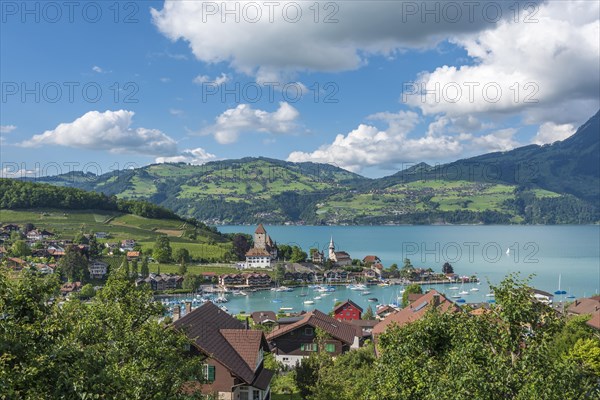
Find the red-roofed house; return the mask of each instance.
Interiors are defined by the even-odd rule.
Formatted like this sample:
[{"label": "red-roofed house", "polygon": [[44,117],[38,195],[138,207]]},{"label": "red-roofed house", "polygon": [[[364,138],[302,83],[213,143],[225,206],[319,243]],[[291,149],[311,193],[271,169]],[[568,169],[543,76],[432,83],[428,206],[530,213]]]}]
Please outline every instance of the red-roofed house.
[{"label": "red-roofed house", "polygon": [[215,394],[219,399],[236,400],[246,399],[271,400],[270,383],[274,373],[264,368],[264,353],[270,350],[262,331],[249,329],[240,321],[225,312],[211,302],[207,302],[179,319],[175,316],[176,320],[173,324],[174,328],[184,331],[189,338],[193,340],[193,345],[190,350],[190,354],[205,358],[205,366],[204,373],[206,382],[202,383],[194,381],[187,382],[184,386],[183,391],[190,394],[200,392],[204,394]]},{"label": "red-roofed house", "polygon": [[574,301],[569,307],[567,311],[569,315],[584,315],[588,314],[592,317],[587,321],[587,325],[597,330],[600,330],[600,296],[595,296],[590,298],[581,298]]},{"label": "red-roofed house", "polygon": [[401,327],[423,317],[427,311],[434,307],[441,312],[459,312],[462,310],[457,305],[435,290],[431,290],[417,299],[418,300],[407,307],[389,315],[382,321],[373,328],[373,336],[376,342],[377,337],[391,326],[396,325]]},{"label": "red-roofed house", "polygon": [[375,255],[368,255],[363,258],[363,262],[364,264],[371,263],[369,264],[381,263],[381,261],[379,257]]},{"label": "red-roofed house", "polygon": [[363,309],[355,303],[349,299],[333,309],[334,314],[334,318],[341,321],[342,320],[347,321],[356,320],[360,320]]},{"label": "red-roofed house", "polygon": [[[346,352],[352,348],[358,348],[362,337],[362,330],[348,323],[336,319],[317,310],[305,313],[299,321],[281,326],[267,335],[267,340],[277,360],[288,366],[293,367],[303,358],[319,350],[316,340],[316,329],[319,328],[330,336],[325,341],[324,350],[333,355],[338,355]],[[357,336],[359,330],[361,337]]]}]

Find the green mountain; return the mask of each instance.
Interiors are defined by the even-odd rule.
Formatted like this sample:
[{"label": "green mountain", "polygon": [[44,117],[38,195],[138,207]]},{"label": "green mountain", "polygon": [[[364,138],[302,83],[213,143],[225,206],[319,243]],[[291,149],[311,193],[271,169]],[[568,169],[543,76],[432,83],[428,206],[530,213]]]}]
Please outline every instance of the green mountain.
[{"label": "green mountain", "polygon": [[212,223],[277,223],[302,221],[313,224],[486,223],[593,223],[600,220],[600,145],[599,112],[565,141],[543,146],[531,145],[504,152],[492,153],[437,166],[421,163],[390,176],[378,179],[369,179],[328,164],[308,163],[294,163],[261,157],[211,162],[200,166],[182,164],[156,164],[137,169],[99,175],[74,173],[38,179],[54,185],[76,187],[115,196],[120,199],[143,199],[165,207],[181,215]]},{"label": "green mountain", "polygon": [[495,152],[434,167],[430,167],[422,164],[379,180],[374,185],[380,189],[396,184],[422,180],[463,180],[496,184],[505,184],[544,189],[563,194],[571,194],[578,198],[592,202],[596,205],[600,204],[600,111],[577,130],[575,134],[565,140],[546,145],[529,145],[505,152]]}]

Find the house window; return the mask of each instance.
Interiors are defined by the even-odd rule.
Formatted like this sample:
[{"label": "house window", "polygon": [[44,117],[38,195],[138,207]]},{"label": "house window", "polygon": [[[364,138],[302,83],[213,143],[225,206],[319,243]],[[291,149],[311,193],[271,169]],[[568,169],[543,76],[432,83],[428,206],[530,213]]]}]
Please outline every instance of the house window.
[{"label": "house window", "polygon": [[304,334],[308,336],[312,336],[313,334],[313,328],[309,327],[306,327],[304,331]]},{"label": "house window", "polygon": [[305,351],[309,352],[313,351],[317,351],[317,344],[315,343],[302,343],[300,347],[301,351]]},{"label": "house window", "polygon": [[241,388],[239,394],[239,399],[242,400],[250,400],[249,397],[248,389],[246,388]]},{"label": "house window", "polygon": [[261,400],[261,398],[260,391],[255,389],[254,391],[253,389],[253,399],[251,400]]},{"label": "house window", "polygon": [[204,378],[207,382],[211,383],[215,381],[215,366],[209,365],[204,365]]},{"label": "house window", "polygon": [[326,351],[331,353],[335,352],[335,344],[330,343],[326,343],[328,344],[325,344],[325,349]]}]

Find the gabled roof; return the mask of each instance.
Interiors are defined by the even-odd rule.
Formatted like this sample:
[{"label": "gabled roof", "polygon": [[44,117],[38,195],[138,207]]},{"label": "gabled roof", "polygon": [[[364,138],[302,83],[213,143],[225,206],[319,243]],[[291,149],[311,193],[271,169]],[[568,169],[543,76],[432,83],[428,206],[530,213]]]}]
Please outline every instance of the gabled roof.
[{"label": "gabled roof", "polygon": [[374,263],[379,260],[379,257],[378,257],[374,255],[368,255],[363,258],[363,262],[366,263],[371,262],[369,263]]},{"label": "gabled roof", "polygon": [[335,307],[333,311],[335,313],[337,313],[338,310],[342,308],[346,305],[348,304],[351,305],[357,309],[362,313],[363,311],[362,307],[361,307],[351,300],[349,299],[348,299],[336,307]]},{"label": "gabled roof", "polygon": [[431,290],[418,299],[414,307],[411,305],[395,313],[388,315],[385,319],[375,326],[373,330],[373,334],[376,335],[383,333],[387,328],[393,324],[400,326],[402,326],[422,318],[431,307],[434,301],[434,296],[439,295],[439,304],[437,309],[442,312],[458,312],[462,309],[435,290]]},{"label": "gabled roof", "polygon": [[382,314],[387,313],[395,312],[397,310],[392,307],[393,306],[388,305],[384,305],[384,306],[377,308],[376,313],[378,315]]},{"label": "gabled roof", "polygon": [[581,298],[574,301],[568,308],[568,312],[574,314],[591,314],[595,312],[600,310],[600,301],[589,298]]},{"label": "gabled roof", "polygon": [[265,230],[263,225],[261,222],[257,227],[255,231],[256,234],[266,234],[266,230]]},{"label": "gabled roof", "polygon": [[265,322],[277,322],[277,318],[275,312],[271,311],[256,311],[251,314],[251,317],[256,324],[261,324]]},{"label": "gabled roof", "polygon": [[282,327],[273,331],[266,338],[270,341],[296,329],[308,325],[314,328],[320,328],[333,337],[347,344],[351,345],[354,341],[356,334],[356,327],[345,322],[337,320],[330,316],[323,313],[318,310],[314,310],[305,314],[302,319],[294,323]]},{"label": "gabled roof", "polygon": [[[256,357],[261,346],[265,349],[269,349],[261,331],[247,330],[242,322],[234,318],[209,301],[173,323],[174,328],[184,331],[189,338],[194,340],[196,347],[209,356],[226,366],[232,373],[248,384],[252,384],[255,379]],[[257,354],[251,355],[252,350]]]},{"label": "gabled roof", "polygon": [[248,250],[248,252],[244,255],[247,256],[257,256],[270,257],[271,255],[267,250],[259,248],[252,248]]},{"label": "gabled roof", "polygon": [[238,353],[250,368],[254,370],[256,366],[260,347],[263,336],[263,332],[258,330],[242,329],[221,329],[220,333]]},{"label": "gabled roof", "polygon": [[600,310],[593,312],[591,319],[586,322],[587,325],[597,330],[600,330]]}]

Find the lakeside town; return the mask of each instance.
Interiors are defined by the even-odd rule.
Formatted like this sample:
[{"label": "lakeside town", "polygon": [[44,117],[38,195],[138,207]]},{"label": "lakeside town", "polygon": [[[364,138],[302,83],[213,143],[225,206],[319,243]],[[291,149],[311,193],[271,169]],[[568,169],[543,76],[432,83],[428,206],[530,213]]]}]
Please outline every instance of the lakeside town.
[{"label": "lakeside town", "polygon": [[[184,332],[204,359],[203,383],[190,383],[185,390],[215,396],[220,399],[249,399],[270,400],[279,393],[286,393],[279,383],[303,365],[303,361],[320,352],[336,359],[352,352],[371,351],[376,358],[381,356],[380,340],[395,329],[414,324],[433,313],[466,315],[476,318],[496,313],[494,293],[485,302],[465,303],[468,292],[458,292],[459,285],[470,283],[477,289],[478,277],[457,275],[450,264],[443,265],[441,272],[414,267],[408,259],[401,268],[396,265],[384,267],[377,255],[369,255],[360,260],[353,259],[348,252],[336,249],[334,238],[330,238],[328,253],[312,248],[309,255],[297,247],[279,245],[271,238],[262,224],[257,226],[244,259],[230,266],[235,272],[220,273],[209,270],[196,275],[187,272],[189,257],[184,253],[175,255],[181,274],[160,272],[160,263],[154,272],[150,272],[161,252],[160,243],[165,244],[165,236],[160,237],[152,257],[144,255],[134,239],[126,239],[115,242],[105,233],[81,234],[71,240],[57,239],[55,233],[28,225],[7,224],[2,226],[0,254],[0,263],[14,274],[26,271],[42,276],[56,274],[65,280],[60,287],[61,303],[76,299],[88,301],[101,291],[109,275],[123,272],[134,286],[149,288],[164,307],[162,322]],[[227,296],[247,296],[257,291],[290,292],[298,288],[302,303],[312,310],[295,310],[282,306],[279,310],[251,309],[235,315],[227,313]],[[546,305],[567,318],[589,315],[584,324],[594,331],[600,332],[600,296],[574,299],[554,305],[554,294],[531,288],[529,293],[531,301]],[[316,309],[314,300],[331,294],[338,288],[359,292],[368,296],[373,285],[382,286],[399,285],[399,297],[389,304],[369,297],[370,305],[365,307],[350,299],[339,299],[331,309]],[[458,295],[447,295],[436,289],[422,290],[424,285],[452,285],[447,288]],[[274,360],[275,370],[265,367],[268,357]]]}]

